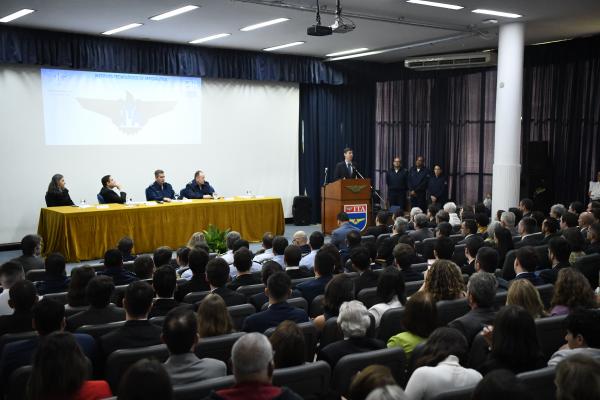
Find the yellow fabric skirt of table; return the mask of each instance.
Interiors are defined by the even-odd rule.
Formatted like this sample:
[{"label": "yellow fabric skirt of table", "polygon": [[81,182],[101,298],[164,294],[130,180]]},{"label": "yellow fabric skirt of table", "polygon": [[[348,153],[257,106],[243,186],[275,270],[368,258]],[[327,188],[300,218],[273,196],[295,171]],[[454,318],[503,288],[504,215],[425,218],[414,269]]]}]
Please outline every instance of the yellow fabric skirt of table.
[{"label": "yellow fabric skirt of table", "polygon": [[285,226],[282,203],[280,198],[243,198],[238,197],[214,200],[186,200],[161,204],[148,202],[129,205],[116,204],[102,205],[93,205],[87,208],[69,206],[45,208],[41,209],[37,233],[44,239],[44,254],[59,252],[70,262],[103,258],[105,250],[116,247],[120,237],[129,236],[135,241],[134,253],[152,253],[158,246],[168,246],[174,249],[185,245],[193,233],[204,230],[211,224],[222,230],[227,229],[238,231],[243,238],[251,242],[260,242],[265,232],[271,232],[275,235],[283,235]]}]

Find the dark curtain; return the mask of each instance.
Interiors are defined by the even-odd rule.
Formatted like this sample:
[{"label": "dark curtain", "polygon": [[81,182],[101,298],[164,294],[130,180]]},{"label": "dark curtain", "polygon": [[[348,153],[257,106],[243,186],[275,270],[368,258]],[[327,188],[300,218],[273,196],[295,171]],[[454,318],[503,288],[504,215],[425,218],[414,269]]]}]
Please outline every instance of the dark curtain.
[{"label": "dark curtain", "polygon": [[357,86],[351,85],[339,86],[317,85],[300,85],[300,120],[299,135],[300,145],[299,149],[300,169],[300,193],[309,196],[312,202],[312,222],[320,221],[320,189],[325,179],[324,170],[328,168],[328,182],[332,181],[333,170],[337,162],[343,160],[343,148],[348,147],[353,148],[355,161],[361,174],[367,177],[373,177],[374,153],[375,84]]}]

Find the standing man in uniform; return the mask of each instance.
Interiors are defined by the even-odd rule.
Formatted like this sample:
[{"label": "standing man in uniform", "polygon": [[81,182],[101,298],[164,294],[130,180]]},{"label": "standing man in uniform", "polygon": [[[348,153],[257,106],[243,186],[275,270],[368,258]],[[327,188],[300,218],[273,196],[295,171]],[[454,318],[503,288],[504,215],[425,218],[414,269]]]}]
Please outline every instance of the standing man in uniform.
[{"label": "standing man in uniform", "polygon": [[437,205],[439,210],[445,204],[448,198],[448,185],[446,177],[442,175],[442,168],[438,165],[434,165],[434,175],[430,177],[427,190],[428,194],[428,201],[429,203]]},{"label": "standing man in uniform", "polygon": [[406,168],[402,167],[401,160],[398,156],[394,158],[392,168],[387,171],[386,176],[386,182],[388,189],[388,200],[390,207],[398,207],[402,210],[405,210],[408,172]]},{"label": "standing man in uniform", "polygon": [[334,180],[345,179],[350,179],[355,178],[357,174],[356,172],[356,168],[353,162],[353,150],[350,148],[344,148],[344,160],[336,165],[334,172]]},{"label": "standing man in uniform", "polygon": [[426,196],[426,192],[430,176],[430,172],[424,165],[424,160],[423,156],[417,156],[415,164],[409,171],[408,176],[408,186],[410,198],[410,207],[418,207],[424,210],[427,208]]}]

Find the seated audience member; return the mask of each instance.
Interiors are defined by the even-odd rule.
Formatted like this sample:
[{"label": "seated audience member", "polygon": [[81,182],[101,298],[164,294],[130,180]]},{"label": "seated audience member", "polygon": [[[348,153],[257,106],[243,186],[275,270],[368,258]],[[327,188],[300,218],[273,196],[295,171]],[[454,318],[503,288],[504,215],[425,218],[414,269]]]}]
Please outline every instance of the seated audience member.
[{"label": "seated audience member", "polygon": [[151,256],[147,255],[141,255],[136,257],[133,266],[133,272],[137,278],[143,280],[147,279],[151,279],[154,272],[155,267],[154,262]]},{"label": "seated audience member", "polygon": [[176,263],[177,267],[176,272],[178,276],[182,276],[185,271],[189,270],[189,254],[192,248],[185,246],[177,249],[176,252]]},{"label": "seated audience member", "polygon": [[506,256],[509,251],[514,249],[514,243],[512,237],[510,233],[507,229],[499,227],[495,229],[494,236],[494,246],[497,251],[499,256],[498,264],[499,268],[503,266]]},{"label": "seated audience member", "polygon": [[377,297],[382,301],[374,305],[369,309],[370,314],[372,314],[375,319],[375,326],[378,327],[380,323],[381,318],[386,311],[392,308],[397,308],[402,306],[406,301],[404,293],[405,285],[404,280],[400,272],[393,267],[388,267],[380,273],[377,285]]},{"label": "seated audience member", "polygon": [[518,230],[521,240],[514,244],[515,249],[521,248],[525,246],[537,246],[543,244],[542,240],[536,236],[532,236],[537,232],[537,223],[533,218],[529,217],[525,217],[518,223]]},{"label": "seated audience member", "polygon": [[475,220],[473,219],[463,219],[462,223],[461,224],[460,232],[464,237],[465,238],[457,243],[458,244],[464,244],[466,243],[466,239],[474,235],[477,235],[477,224]]},{"label": "seated audience member", "polygon": [[445,392],[473,386],[481,380],[482,376],[477,370],[462,367],[466,359],[468,348],[467,341],[461,333],[453,328],[442,327],[435,330],[426,341],[421,355],[416,361],[416,369],[411,376],[406,386],[405,392],[409,398],[414,400],[431,399]]},{"label": "seated audience member", "polygon": [[408,400],[408,397],[400,386],[396,385],[387,385],[375,389],[367,396],[365,400]]},{"label": "seated audience member", "polygon": [[364,247],[360,246],[351,251],[350,258],[353,270],[360,274],[354,279],[355,297],[363,289],[377,286],[379,275],[372,270],[370,266],[370,259],[368,251]]},{"label": "seated audience member", "polygon": [[[279,264],[271,260],[267,260],[267,261],[263,263],[261,273],[261,281],[266,289],[268,279],[271,275],[277,272],[281,272],[281,268]],[[249,302],[254,305],[257,311],[261,311],[263,305],[268,302],[268,297],[263,291],[250,297]],[[300,292],[296,290],[297,295]]]},{"label": "seated audience member", "polygon": [[259,333],[249,333],[237,340],[232,349],[232,367],[235,380],[235,385],[231,388],[214,391],[205,399],[210,400],[248,399],[251,393],[251,400],[298,400],[302,398],[285,387],[281,388],[272,385],[272,377],[274,368],[273,361],[273,349],[267,337]]},{"label": "seated audience member", "polygon": [[209,261],[209,254],[204,250],[199,248],[195,248],[190,251],[188,258],[189,266],[193,274],[190,280],[179,285],[175,292],[175,299],[181,302],[187,293],[206,291],[210,290],[210,286],[206,280],[206,266]]},{"label": "seated audience member", "polygon": [[561,216],[560,221],[560,226],[562,231],[570,230],[577,231],[581,233],[579,229],[577,229],[578,221],[578,216],[572,213],[568,212]]},{"label": "seated audience member", "polygon": [[348,214],[344,212],[339,212],[336,217],[337,221],[338,228],[332,231],[331,235],[331,239],[330,243],[337,247],[339,251],[347,248],[346,238],[348,233],[352,231],[361,232],[358,228],[351,224],[349,218]]},{"label": "seated audience member", "polygon": [[515,225],[515,221],[516,217],[515,214],[509,211],[505,211],[501,214],[500,219],[501,226],[509,230],[512,236],[518,236],[519,234],[517,229]]},{"label": "seated audience member", "polygon": [[39,294],[42,295],[53,293],[57,293],[66,292],[68,289],[70,279],[66,275],[66,261],[63,255],[57,252],[47,255],[45,262],[45,279],[42,281],[36,282],[36,288]]},{"label": "seated audience member", "polygon": [[478,234],[485,236],[487,233],[487,228],[490,222],[490,219],[487,214],[481,213],[476,213],[475,218],[475,222],[476,220],[478,230]]},{"label": "seated audience member", "polygon": [[434,232],[437,226],[436,215],[439,210],[438,206],[434,204],[430,204],[427,208],[426,217],[427,215],[428,221],[428,227],[434,230]]},{"label": "seated audience member", "polygon": [[351,383],[348,394],[348,398],[352,400],[365,400],[370,393],[374,390],[389,385],[395,385],[397,384],[389,368],[383,365],[373,364],[365,368],[358,374],[356,374]]},{"label": "seated audience member", "polygon": [[160,316],[164,316],[172,309],[179,306],[179,302],[174,299],[174,293],[176,286],[176,281],[177,279],[175,271],[169,266],[161,266],[155,271],[153,278],[152,285],[156,294],[156,298],[154,300],[148,316],[150,318]]},{"label": "seated audience member", "polygon": [[418,281],[423,280],[424,277],[422,273],[414,271],[411,267],[415,256],[414,248],[407,244],[399,243],[393,248],[394,263],[400,270],[405,282]]},{"label": "seated audience member", "polygon": [[342,304],[337,320],[338,325],[343,333],[344,339],[329,344],[319,351],[317,359],[327,361],[333,370],[339,360],[346,355],[371,351],[385,348],[385,344],[379,340],[367,337],[367,331],[371,323],[368,311],[361,302],[354,300]]},{"label": "seated audience member", "polygon": [[273,348],[274,356],[274,369],[285,368],[304,364],[306,360],[305,339],[302,331],[295,322],[287,320],[280,323],[269,338],[271,344]]},{"label": "seated audience member", "polygon": [[112,278],[115,285],[117,286],[129,284],[140,279],[137,276],[124,268],[121,252],[116,249],[110,249],[106,251],[104,258],[104,270],[98,272],[98,275],[103,275]]},{"label": "seated audience member", "polygon": [[186,246],[187,247],[191,250],[199,246],[207,246],[207,243],[203,232],[194,232],[190,237],[190,238],[187,243]]},{"label": "seated audience member", "polygon": [[224,301],[221,297],[215,294],[208,294],[199,304],[197,312],[198,330],[198,334],[200,338],[203,338],[228,334],[233,332],[233,323]]},{"label": "seated audience member", "polygon": [[570,266],[568,259],[570,255],[570,247],[567,241],[562,237],[557,237],[551,239],[548,243],[548,258],[551,264],[551,268],[540,271],[539,274],[540,279],[545,283],[555,284],[559,271]]},{"label": "seated audience member", "polygon": [[437,240],[434,246],[434,258],[437,260],[451,260],[454,252],[455,246],[453,242],[450,238],[445,237],[441,237],[437,239]]},{"label": "seated audience member", "polygon": [[227,287],[233,290],[237,290],[238,287],[250,285],[259,284],[260,280],[255,277],[251,271],[251,268],[253,263],[252,259],[253,255],[249,249],[242,247],[234,252],[234,259],[233,266],[236,270],[235,278],[227,284]]},{"label": "seated audience member", "polygon": [[443,207],[443,210],[447,212],[449,216],[449,221],[448,221],[453,227],[455,226],[459,226],[461,225],[461,221],[456,212],[457,208],[455,203],[451,202],[446,202]]},{"label": "seated audience member", "polygon": [[163,170],[159,169],[154,172],[155,180],[152,184],[147,187],[145,191],[146,201],[171,202],[175,197],[175,193],[171,185],[165,181],[165,174]]},{"label": "seated audience member", "polygon": [[493,274],[498,267],[498,262],[499,258],[498,251],[491,247],[483,246],[478,250],[475,258],[475,262],[474,266],[475,272],[487,272]]},{"label": "seated audience member", "polygon": [[317,251],[320,250],[324,243],[324,237],[323,233],[319,231],[314,231],[309,237],[309,243],[311,250],[309,253],[302,258],[299,264],[300,267],[304,267],[310,270],[312,270],[314,266],[314,261]]},{"label": "seated audience member", "polygon": [[520,248],[516,251],[514,265],[515,276],[514,280],[526,279],[536,286],[543,285],[544,283],[535,273],[538,262],[537,255],[533,247],[529,246],[525,246]]},{"label": "seated audience member", "polygon": [[273,256],[271,259],[271,261],[277,262],[280,266],[283,271],[285,267],[285,263],[284,256],[285,250],[289,244],[288,239],[283,236],[275,236],[273,239],[273,246],[272,248],[273,252]]},{"label": "seated audience member", "polygon": [[[250,250],[250,245],[248,241],[244,239],[239,239],[234,242],[233,249],[232,248],[234,255],[239,250],[243,248]],[[259,263],[252,261],[253,256],[251,252],[250,256],[251,260],[251,264],[249,272],[253,273],[261,271],[262,265]],[[230,276],[233,280],[237,275],[238,271],[232,263],[229,267],[230,267]]]},{"label": "seated audience member", "polygon": [[125,320],[125,311],[111,303],[110,299],[115,287],[111,278],[104,276],[97,276],[92,278],[86,287],[86,299],[89,304],[89,308],[71,316],[67,320],[66,325],[68,330],[73,331],[82,326],[87,325],[96,325]]},{"label": "seated audience member", "polygon": [[73,335],[66,332],[54,332],[41,339],[34,357],[31,373],[27,387],[28,399],[36,400],[57,399],[71,399],[92,400],[103,399],[113,395],[107,382],[103,380],[89,380],[88,362]]},{"label": "seated audience member", "polygon": [[579,215],[583,212],[585,211],[585,207],[583,203],[579,201],[574,201],[570,203],[568,208],[568,212],[573,213],[577,215]]},{"label": "seated audience member", "polygon": [[153,253],[153,261],[156,268],[166,265],[172,266],[173,256],[173,251],[170,247],[166,246],[159,246]]},{"label": "seated audience member", "polygon": [[86,286],[92,278],[96,276],[93,267],[88,266],[75,267],[71,272],[70,281],[68,287],[67,295],[68,305],[71,307],[81,307],[89,305],[85,295]]},{"label": "seated audience member", "polygon": [[9,315],[13,313],[13,311],[9,305],[9,291],[12,286],[18,282],[25,279],[23,268],[17,261],[8,261],[0,266],[0,283],[3,289],[0,293],[0,316],[5,315]]},{"label": "seated audience member", "polygon": [[121,380],[118,391],[118,400],[139,400],[143,399],[154,400],[173,400],[173,389],[170,378],[163,364],[158,361],[146,358],[138,361],[126,370]]},{"label": "seated audience member", "polygon": [[517,226],[521,219],[524,217],[523,212],[519,207],[511,207],[507,210],[515,215],[515,226]]},{"label": "seated audience member", "polygon": [[59,174],[52,175],[45,197],[47,207],[64,206],[70,206],[75,205],[70,197],[69,190],[65,186],[65,181],[63,175]]},{"label": "seated audience member", "polygon": [[148,314],[150,310],[154,296],[154,291],[148,283],[141,281],[130,283],[125,292],[125,296],[123,300],[123,304],[126,314],[126,321],[124,325],[100,337],[99,346],[104,359],[114,351],[121,349],[142,347],[160,344],[161,328],[153,324],[148,321]]},{"label": "seated audience member", "polygon": [[106,175],[101,178],[102,187],[99,193],[100,197],[104,200],[104,203],[119,203],[124,204],[126,201],[126,192],[122,191],[122,186],[110,175]]},{"label": "seated audience member", "polygon": [[495,233],[496,229],[503,227],[499,221],[491,221],[487,228],[486,235],[486,236],[484,240],[484,243],[493,246],[495,246]]},{"label": "seated audience member", "polygon": [[292,239],[292,244],[297,246],[300,248],[302,256],[307,255],[311,250],[311,249],[308,243],[308,237],[304,231],[297,231],[293,234]]},{"label": "seated audience member", "polygon": [[521,381],[517,380],[516,375],[510,371],[505,369],[497,369],[489,373],[478,383],[473,392],[472,400],[502,400],[506,399],[517,400],[529,400],[535,398],[528,388]]},{"label": "seated audience member", "polygon": [[429,295],[424,292],[417,292],[409,298],[405,306],[405,311],[401,323],[405,330],[389,338],[387,343],[387,347],[394,347],[401,346],[404,350],[406,357],[410,357],[415,347],[426,340],[429,336],[437,327],[437,309],[435,304],[431,299]]},{"label": "seated audience member", "polygon": [[334,266],[333,273],[336,274],[346,272],[345,267],[342,263],[342,258],[340,253],[338,249],[331,243],[327,243],[322,246],[321,251],[330,255],[334,262]]},{"label": "seated audience member", "polygon": [[242,330],[246,332],[263,332],[269,328],[276,326],[281,322],[285,320],[290,320],[299,323],[308,321],[308,316],[304,310],[291,306],[287,301],[291,293],[291,281],[288,275],[282,272],[278,272],[268,277],[266,293],[269,298],[269,307],[265,310],[246,317],[243,324]]},{"label": "seated audience member", "polygon": [[123,236],[125,237],[121,238],[117,244],[117,249],[121,252],[122,256],[124,262],[133,261],[135,260],[137,256],[132,254],[134,243],[132,239],[128,236]]},{"label": "seated audience member", "polygon": [[485,363],[477,369],[484,374],[496,369],[508,369],[516,374],[544,367],[544,361],[542,357],[534,321],[530,314],[524,308],[517,306],[506,306],[497,313],[493,326],[484,327],[482,334],[491,350]]},{"label": "seated audience member", "polygon": [[21,247],[22,255],[12,260],[19,263],[22,267],[25,273],[30,270],[35,269],[44,269],[45,265],[44,260],[41,256],[43,242],[41,236],[34,234],[30,234],[23,237],[21,241]]},{"label": "seated audience member", "polygon": [[597,307],[594,293],[587,278],[577,270],[573,268],[565,268],[560,271],[554,288],[553,296],[551,302],[550,316],[569,314],[571,310],[579,307],[586,308],[595,308]]},{"label": "seated audience member", "polygon": [[314,267],[315,276],[314,280],[303,282],[296,287],[301,293],[303,297],[307,300],[308,304],[311,304],[312,300],[317,296],[324,293],[325,287],[330,280],[332,279],[335,262],[335,260],[331,254],[323,248],[316,253]]},{"label": "seated audience member", "polygon": [[523,307],[534,319],[545,317],[547,315],[539,293],[530,281],[524,279],[522,280],[516,280],[511,283],[508,289],[506,305],[511,305]]},{"label": "seated audience member", "polygon": [[[32,324],[37,332],[38,336],[34,338],[12,342],[5,345],[2,352],[0,360],[0,369],[2,377],[2,387],[7,387],[9,377],[13,371],[22,366],[29,365],[38,347],[40,341],[52,332],[63,330],[65,325],[64,316],[64,306],[61,304],[51,299],[40,299],[32,308],[33,315]],[[84,334],[75,334],[75,339],[86,356],[91,360],[95,360],[96,350],[96,344],[94,340],[90,335]]]},{"label": "seated audience member", "polygon": [[367,227],[362,235],[363,236],[373,236],[378,239],[379,235],[389,233],[388,226],[389,213],[386,211],[379,211],[376,217],[375,226]]},{"label": "seated audience member", "polygon": [[590,227],[595,221],[594,215],[590,212],[584,211],[579,214],[578,223],[578,227],[583,236],[586,238]]},{"label": "seated audience member", "polygon": [[246,299],[244,295],[235,291],[230,289],[226,286],[229,280],[229,266],[225,260],[217,257],[209,261],[206,266],[206,277],[209,284],[211,293],[217,294],[222,297],[228,307],[230,306],[244,304],[246,303]]},{"label": "seated audience member", "polygon": [[467,264],[461,267],[461,272],[471,276],[475,271],[475,262],[477,254],[480,248],[484,245],[484,241],[481,237],[474,235],[465,240],[465,256],[467,260]]},{"label": "seated audience member", "polygon": [[354,280],[346,274],[337,274],[328,282],[325,288],[323,300],[323,314],[316,317],[313,322],[318,330],[321,331],[324,327],[327,320],[338,316],[340,306],[345,302],[354,300]]},{"label": "seated audience member", "polygon": [[451,261],[445,260],[436,260],[426,273],[424,283],[421,289],[431,295],[433,301],[436,302],[443,300],[453,300],[465,297],[465,285],[460,270],[456,264]]},{"label": "seated audience member", "polygon": [[586,243],[584,238],[577,228],[571,229],[562,230],[562,235],[567,241],[571,249],[571,253],[569,257],[569,263],[572,265],[581,257],[585,255]]},{"label": "seated audience member", "polygon": [[226,234],[225,240],[227,248],[226,252],[219,257],[223,259],[227,262],[228,266],[229,265],[233,264],[233,250],[234,244],[237,240],[242,239],[240,233],[236,231],[231,231]]},{"label": "seated audience member", "polygon": [[588,228],[587,235],[587,240],[590,242],[586,250],[586,254],[600,254],[600,223],[594,223]]},{"label": "seated audience member", "polygon": [[543,244],[548,244],[549,240],[555,237],[561,237],[560,230],[560,226],[558,221],[553,218],[547,218],[543,220],[541,227],[541,231],[544,237],[542,243]]},{"label": "seated audience member", "polygon": [[199,359],[194,352],[199,340],[198,333],[198,322],[193,311],[182,307],[178,307],[169,311],[165,317],[161,339],[166,345],[169,351],[169,357],[164,364],[166,370],[170,377],[171,382],[174,387],[213,378],[221,377],[227,374],[226,364],[222,361],[210,358],[205,358]]},{"label": "seated audience member", "polygon": [[596,399],[600,398],[600,361],[581,354],[575,355],[564,360],[558,364],[554,381],[556,386],[556,400],[592,399]]},{"label": "seated audience member", "polygon": [[448,323],[449,327],[459,330],[466,337],[469,347],[477,334],[481,331],[483,326],[491,324],[495,317],[494,304],[494,300],[496,292],[496,280],[494,275],[486,272],[479,272],[472,275],[469,280],[467,286],[467,299],[471,310],[466,314]]},{"label": "seated audience member", "polygon": [[[436,212],[435,217],[435,223],[438,228],[440,224],[445,222],[449,224],[450,218],[449,213],[442,209]],[[450,225],[452,231],[452,226],[450,223]]]},{"label": "seated audience member", "polygon": [[448,237],[453,234],[452,233],[452,226],[447,222],[440,222],[437,226],[436,233],[435,237],[441,238],[442,237]]},{"label": "seated audience member", "polygon": [[21,280],[12,285],[10,289],[5,291],[9,292],[9,298],[8,303],[10,307],[14,312],[9,315],[4,315],[0,316],[0,336],[9,333],[16,333],[33,331],[32,320],[33,316],[32,311],[32,307],[39,300],[34,286],[32,282],[25,280]]},{"label": "seated audience member", "polygon": [[180,196],[190,199],[212,199],[215,193],[215,189],[211,186],[209,182],[205,180],[205,174],[202,170],[197,170],[194,175],[194,179],[186,185],[186,187],[180,191]]},{"label": "seated audience member", "polygon": [[433,237],[433,233],[428,227],[428,217],[424,214],[417,214],[414,219],[415,223],[415,230],[408,233],[415,241],[422,241],[425,239]]},{"label": "seated audience member", "polygon": [[262,238],[262,248],[257,253],[253,259],[254,262],[262,263],[268,260],[272,259],[273,255],[272,247],[273,235],[271,232],[266,232]]},{"label": "seated audience member", "polygon": [[284,255],[285,271],[291,279],[297,279],[304,278],[312,276],[311,272],[307,269],[299,266],[302,257],[302,253],[300,247],[295,245],[288,245],[284,251]]},{"label": "seated audience member", "polygon": [[563,360],[576,354],[581,354],[596,358],[600,356],[600,313],[596,310],[579,308],[573,311],[566,317],[565,322],[567,332],[565,337],[566,343],[557,351],[552,356],[548,362],[548,366],[555,366]]}]

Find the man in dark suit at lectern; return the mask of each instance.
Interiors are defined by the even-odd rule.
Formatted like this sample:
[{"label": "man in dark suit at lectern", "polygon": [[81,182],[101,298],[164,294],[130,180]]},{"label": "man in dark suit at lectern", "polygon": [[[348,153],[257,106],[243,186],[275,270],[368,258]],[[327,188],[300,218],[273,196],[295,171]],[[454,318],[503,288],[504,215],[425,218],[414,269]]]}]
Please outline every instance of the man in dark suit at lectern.
[{"label": "man in dark suit at lectern", "polygon": [[355,178],[357,175],[356,166],[353,162],[353,150],[350,148],[344,148],[344,160],[336,165],[334,173],[334,180]]}]

